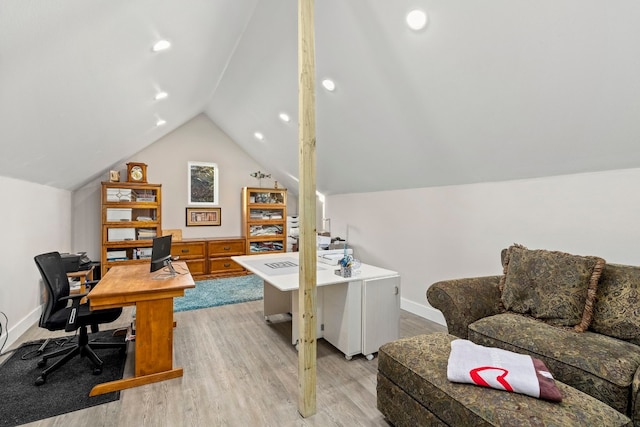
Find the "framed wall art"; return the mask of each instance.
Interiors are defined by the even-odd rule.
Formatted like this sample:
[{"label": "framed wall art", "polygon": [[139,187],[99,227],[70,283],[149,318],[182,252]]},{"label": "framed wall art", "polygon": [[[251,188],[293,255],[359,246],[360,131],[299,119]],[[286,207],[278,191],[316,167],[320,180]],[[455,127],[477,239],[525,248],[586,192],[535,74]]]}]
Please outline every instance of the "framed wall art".
[{"label": "framed wall art", "polygon": [[192,161],[188,163],[188,204],[200,206],[214,206],[219,204],[218,195],[218,167],[216,163],[194,162]]},{"label": "framed wall art", "polygon": [[206,208],[186,207],[186,226],[221,226],[221,208]]}]

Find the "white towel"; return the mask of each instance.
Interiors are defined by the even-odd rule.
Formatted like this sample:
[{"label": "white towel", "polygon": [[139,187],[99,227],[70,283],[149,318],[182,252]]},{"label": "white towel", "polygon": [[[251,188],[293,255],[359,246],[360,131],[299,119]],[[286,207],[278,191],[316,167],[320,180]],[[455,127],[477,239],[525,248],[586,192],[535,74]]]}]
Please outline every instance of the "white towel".
[{"label": "white towel", "polygon": [[[448,362],[447,373],[448,379],[453,382],[467,383],[524,394],[533,397],[556,401],[561,401],[562,397],[554,382],[552,377],[542,362],[529,356],[495,348],[481,346],[466,340],[458,339],[451,342],[451,351]],[[541,380],[543,389],[541,394]]]}]

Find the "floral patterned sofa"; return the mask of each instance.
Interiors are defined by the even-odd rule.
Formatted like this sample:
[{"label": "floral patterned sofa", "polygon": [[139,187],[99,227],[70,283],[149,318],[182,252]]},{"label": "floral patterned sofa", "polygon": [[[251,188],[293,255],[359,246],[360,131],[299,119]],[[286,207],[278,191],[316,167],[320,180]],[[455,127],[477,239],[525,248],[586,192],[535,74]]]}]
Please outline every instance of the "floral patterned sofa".
[{"label": "floral patterned sofa", "polygon": [[543,361],[556,379],[592,396],[631,418],[635,426],[640,426],[640,267],[635,266],[608,264],[601,258],[572,255],[556,251],[530,250],[520,245],[514,245],[502,252],[504,275],[448,280],[435,283],[427,290],[427,299],[432,306],[442,312],[446,320],[449,333],[485,346],[496,347],[537,357]]}]

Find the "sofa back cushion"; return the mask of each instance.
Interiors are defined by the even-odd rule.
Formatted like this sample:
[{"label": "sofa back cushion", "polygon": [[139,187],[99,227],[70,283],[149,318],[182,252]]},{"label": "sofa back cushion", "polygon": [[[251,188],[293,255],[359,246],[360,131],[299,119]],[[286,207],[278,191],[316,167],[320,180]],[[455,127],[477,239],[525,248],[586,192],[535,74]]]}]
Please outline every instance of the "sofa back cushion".
[{"label": "sofa back cushion", "polygon": [[573,326],[577,332],[584,332],[590,325],[598,281],[605,261],[599,257],[579,256],[556,251],[540,250],[530,250],[520,245],[515,245],[508,248],[504,269],[504,275],[501,282],[502,302],[507,311],[528,315],[554,326]]},{"label": "sofa back cushion", "polygon": [[603,270],[596,294],[596,301],[594,306],[593,317],[590,329],[596,332],[616,338],[633,342],[640,346],[640,267],[624,265],[608,264]]}]

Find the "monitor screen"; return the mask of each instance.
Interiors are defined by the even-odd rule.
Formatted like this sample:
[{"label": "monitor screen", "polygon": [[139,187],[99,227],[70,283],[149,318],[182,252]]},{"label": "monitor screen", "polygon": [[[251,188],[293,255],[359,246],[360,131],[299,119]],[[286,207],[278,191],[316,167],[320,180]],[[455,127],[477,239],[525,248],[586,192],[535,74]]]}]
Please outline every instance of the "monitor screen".
[{"label": "monitor screen", "polygon": [[159,237],[153,239],[152,248],[151,261],[150,272],[156,271],[164,267],[167,263],[171,261],[171,247],[172,235],[165,236]]}]

